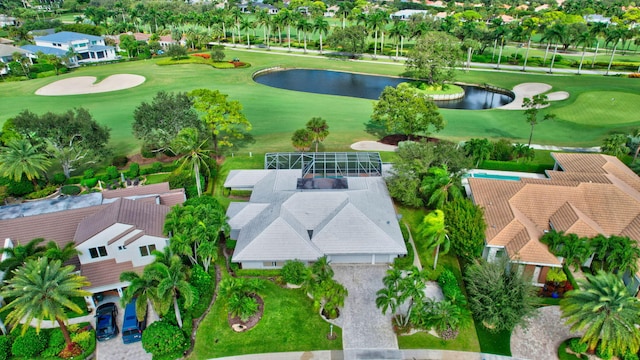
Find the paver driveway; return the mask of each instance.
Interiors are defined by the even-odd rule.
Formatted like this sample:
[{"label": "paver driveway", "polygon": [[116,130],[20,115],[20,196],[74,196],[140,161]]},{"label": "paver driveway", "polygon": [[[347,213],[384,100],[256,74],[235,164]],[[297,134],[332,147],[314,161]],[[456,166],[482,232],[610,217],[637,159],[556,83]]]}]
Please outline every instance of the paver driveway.
[{"label": "paver driveway", "polygon": [[[96,357],[99,360],[127,360],[131,359],[140,360],[151,360],[153,355],[146,353],[142,347],[141,342],[137,342],[129,344],[123,344],[122,339],[122,328],[124,313],[124,309],[120,306],[118,297],[114,297],[108,296],[100,303],[112,302],[116,303],[118,307],[118,315],[117,324],[120,331],[116,337],[107,341],[97,342]],[[148,322],[149,324],[156,318],[152,314],[148,314]],[[95,319],[92,324],[95,328]]]},{"label": "paver driveway", "polygon": [[385,315],[375,306],[376,292],[383,287],[382,279],[388,269],[388,265],[331,265],[335,273],[335,280],[344,285],[348,290],[348,296],[345,301],[345,305],[340,316],[343,329],[343,348],[345,352],[345,359],[350,351],[356,351],[360,350],[377,351],[380,358],[387,358],[384,353],[394,354],[398,349],[397,339],[391,325],[391,313]]},{"label": "paver driveway", "polygon": [[558,359],[557,350],[559,345],[565,340],[572,337],[578,337],[582,335],[570,331],[569,326],[565,325],[565,320],[560,318],[561,312],[559,306],[548,306],[537,309],[537,315],[529,320],[525,329],[521,326],[516,327],[512,333],[510,346],[513,357],[535,360],[553,360]]}]

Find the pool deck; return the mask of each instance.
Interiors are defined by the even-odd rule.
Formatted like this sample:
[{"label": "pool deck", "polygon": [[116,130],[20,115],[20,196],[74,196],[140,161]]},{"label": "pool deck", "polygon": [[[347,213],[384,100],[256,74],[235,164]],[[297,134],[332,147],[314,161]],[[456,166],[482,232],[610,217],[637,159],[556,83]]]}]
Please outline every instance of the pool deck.
[{"label": "pool deck", "polygon": [[[468,181],[468,177],[474,177],[473,174],[481,174],[512,177],[524,178],[547,179],[547,176],[543,174],[523,172],[501,171],[493,170],[475,169],[471,169],[467,171],[467,176],[462,178],[461,182],[464,188],[467,195],[471,197],[471,192]],[[507,181],[512,181],[510,180],[504,180]]]}]

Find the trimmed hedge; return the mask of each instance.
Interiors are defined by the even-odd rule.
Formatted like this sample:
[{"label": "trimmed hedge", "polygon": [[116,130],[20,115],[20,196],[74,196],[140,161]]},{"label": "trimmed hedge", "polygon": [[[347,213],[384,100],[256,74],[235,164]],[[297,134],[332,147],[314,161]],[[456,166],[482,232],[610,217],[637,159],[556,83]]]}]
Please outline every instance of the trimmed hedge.
[{"label": "trimmed hedge", "polygon": [[520,172],[543,173],[550,168],[546,165],[528,163],[506,162],[490,160],[485,160],[480,164],[480,168],[487,170],[515,171]]},{"label": "trimmed hedge", "polygon": [[35,328],[30,328],[22,335],[17,337],[12,344],[11,351],[14,356],[26,358],[34,358],[45,350],[48,344],[48,332],[43,328],[38,334]]},{"label": "trimmed hedge", "polygon": [[80,194],[81,190],[81,188],[75,185],[65,185],[60,190],[62,194],[67,195],[76,195]]},{"label": "trimmed hedge", "polygon": [[182,330],[177,326],[171,324],[164,320],[160,320],[151,324],[142,334],[142,345],[145,351],[153,354],[154,358],[159,355],[177,352],[184,350],[188,346],[188,342]]}]

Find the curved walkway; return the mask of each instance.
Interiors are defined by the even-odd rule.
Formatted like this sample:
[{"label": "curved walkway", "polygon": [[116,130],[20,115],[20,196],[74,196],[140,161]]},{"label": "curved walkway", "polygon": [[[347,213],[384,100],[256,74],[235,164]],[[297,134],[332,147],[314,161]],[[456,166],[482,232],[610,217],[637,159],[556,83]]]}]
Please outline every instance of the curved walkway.
[{"label": "curved walkway", "polygon": [[[398,146],[385,144],[375,141],[360,141],[350,145],[351,149],[359,151],[395,151]],[[561,151],[570,152],[600,152],[600,147],[565,147],[561,146],[545,145],[531,144],[531,148],[541,150]]]},{"label": "curved walkway", "polygon": [[511,352],[514,357],[528,358],[532,360],[554,360],[558,359],[557,350],[559,345],[565,340],[572,337],[578,337],[582,334],[570,332],[570,328],[561,317],[561,312],[559,306],[547,306],[538,309],[537,315],[530,319],[525,327],[521,326],[516,327],[512,333],[511,338]]}]

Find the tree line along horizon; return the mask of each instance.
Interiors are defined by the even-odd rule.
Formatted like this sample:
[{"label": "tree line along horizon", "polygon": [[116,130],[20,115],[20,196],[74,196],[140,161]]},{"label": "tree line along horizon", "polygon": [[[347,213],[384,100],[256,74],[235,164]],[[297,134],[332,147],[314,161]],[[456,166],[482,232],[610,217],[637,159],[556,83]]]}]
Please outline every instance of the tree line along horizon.
[{"label": "tree line along horizon", "polygon": [[[617,48],[627,53],[632,45],[637,49],[638,41],[638,27],[631,26],[640,20],[640,10],[631,6],[623,10],[626,0],[609,6],[585,0],[566,1],[560,8],[552,1],[551,8],[540,12],[517,10],[515,5],[508,9],[493,6],[480,8],[457,6],[455,12],[443,19],[420,15],[412,17],[409,21],[391,20],[390,13],[407,5],[402,3],[387,4],[387,8],[374,8],[367,1],[337,2],[339,23],[332,27],[321,10],[331,3],[296,0],[277,14],[272,16],[262,9],[251,15],[245,14],[233,2],[222,8],[216,8],[209,4],[194,5],[165,2],[140,2],[135,5],[121,0],[116,7],[110,2],[96,6],[73,3],[84,11],[83,17],[89,19],[93,25],[79,21],[75,24],[64,24],[58,20],[43,20],[21,7],[14,8],[15,15],[24,17],[25,25],[9,28],[9,35],[22,45],[32,40],[29,30],[54,28],[91,33],[95,35],[116,34],[144,30],[153,34],[151,46],[132,40],[130,35],[123,35],[122,41],[130,56],[134,51],[149,54],[159,51],[159,35],[171,35],[175,39],[185,39],[188,47],[201,49],[211,42],[231,39],[234,44],[243,41],[270,44],[272,33],[277,32],[277,42],[282,46],[284,33],[288,49],[292,46],[292,32],[296,39],[296,46],[306,48],[311,34],[318,35],[321,44],[324,36],[329,36],[327,45],[354,53],[372,52],[374,56],[386,53],[397,57],[405,52],[404,46],[430,32],[442,32],[456,37],[465,52],[474,53],[474,61],[487,62],[486,48],[493,48],[489,62],[501,61],[504,46],[508,43],[527,44],[524,57],[518,47],[509,60],[526,68],[532,42],[539,42],[538,47],[546,49],[543,59],[531,59],[533,65],[553,67],[555,60],[562,61],[557,48],[565,52],[572,46],[583,53],[579,62],[564,60],[565,64],[582,68],[587,50],[596,52],[588,62],[593,68],[598,62],[595,57],[601,48],[611,51],[610,60],[597,66],[611,68]],[[611,15],[613,24],[586,22],[582,15],[595,14]],[[513,14],[519,21],[505,23],[499,15]],[[309,17],[296,11],[298,7],[309,8]],[[384,47],[385,40],[391,38],[394,43],[390,49]],[[262,26],[263,34],[255,33],[258,26]],[[371,49],[370,38],[374,41]]]}]

